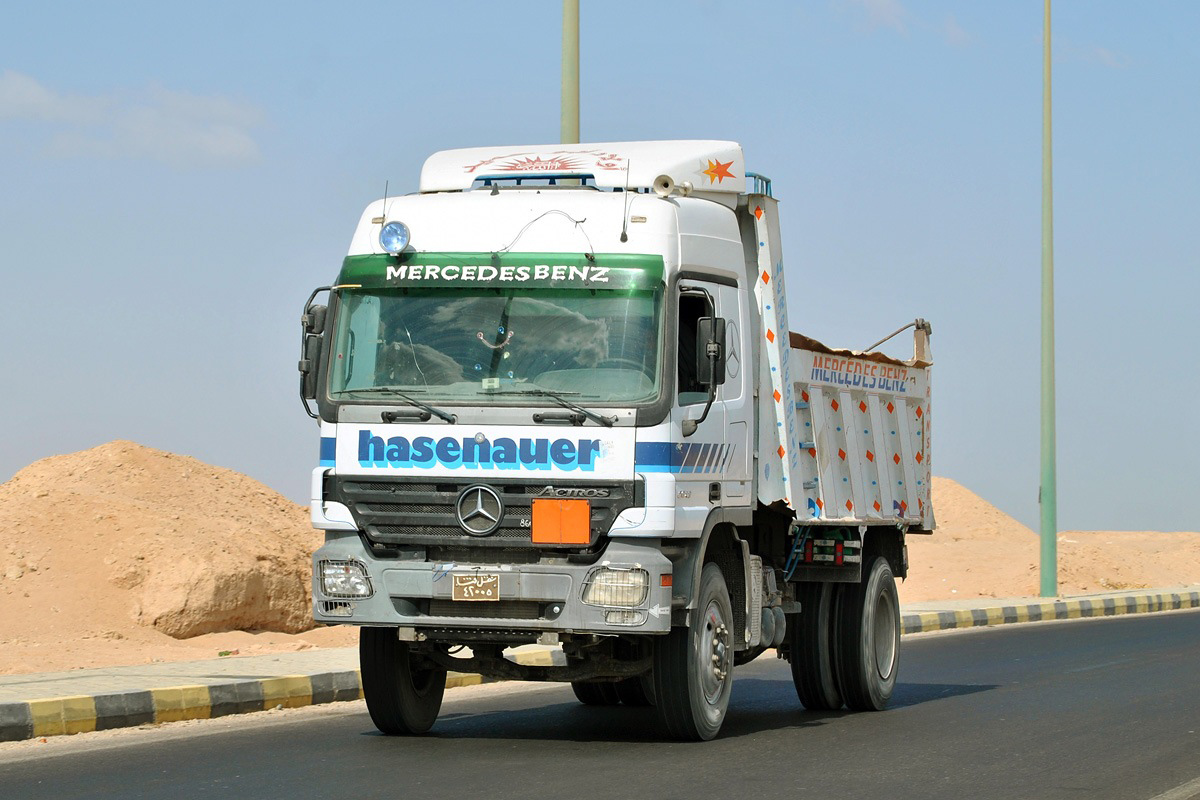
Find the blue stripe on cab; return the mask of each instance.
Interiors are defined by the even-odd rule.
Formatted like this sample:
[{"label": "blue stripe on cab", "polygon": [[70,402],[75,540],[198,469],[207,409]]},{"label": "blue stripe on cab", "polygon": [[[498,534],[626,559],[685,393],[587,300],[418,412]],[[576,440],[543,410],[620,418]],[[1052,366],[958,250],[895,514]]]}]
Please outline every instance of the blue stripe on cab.
[{"label": "blue stripe on cab", "polygon": [[319,466],[326,467],[331,467],[335,466],[336,450],[336,439],[333,437],[322,437],[320,440],[320,459]]}]

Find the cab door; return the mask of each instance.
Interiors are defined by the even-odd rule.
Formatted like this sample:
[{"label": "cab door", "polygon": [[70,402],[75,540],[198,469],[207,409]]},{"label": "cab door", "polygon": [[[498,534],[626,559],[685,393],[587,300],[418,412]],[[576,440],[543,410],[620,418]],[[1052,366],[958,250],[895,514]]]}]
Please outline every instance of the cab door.
[{"label": "cab door", "polygon": [[[686,279],[680,281],[676,309],[676,390],[672,413],[673,449],[671,471],[676,474],[677,508],[689,518],[681,527],[691,527],[692,517],[706,518],[709,509],[721,504],[722,484],[722,466],[728,455],[726,436],[726,412],[722,386],[717,387],[716,396],[706,415],[705,408],[709,398],[709,387],[699,382],[697,371],[697,323],[703,317],[719,317],[719,285],[705,281]],[[694,432],[684,436],[685,420],[697,420]]]}]

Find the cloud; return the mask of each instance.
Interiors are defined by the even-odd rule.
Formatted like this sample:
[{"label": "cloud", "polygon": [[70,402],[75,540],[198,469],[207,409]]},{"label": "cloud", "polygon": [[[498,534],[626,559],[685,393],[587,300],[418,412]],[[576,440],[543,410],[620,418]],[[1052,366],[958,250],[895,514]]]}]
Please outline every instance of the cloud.
[{"label": "cloud", "polygon": [[[1052,34],[1052,42],[1053,54],[1055,62],[1092,64],[1109,68],[1120,69],[1128,67],[1132,61],[1126,54],[1096,45],[1080,45],[1063,36],[1056,34]],[[1041,43],[1043,38],[1039,35],[1036,40]]]},{"label": "cloud", "polygon": [[908,15],[907,11],[898,0],[848,0],[849,4],[859,9],[865,17],[865,22],[870,29],[882,28],[890,28],[902,34],[906,33],[905,19]]},{"label": "cloud", "polygon": [[1084,60],[1099,64],[1113,68],[1123,68],[1128,66],[1130,62],[1129,57],[1121,53],[1098,46],[1093,46],[1086,49],[1084,56]]},{"label": "cloud", "polygon": [[64,94],[50,89],[29,76],[8,69],[0,74],[0,119],[21,120],[45,124],[51,128],[44,151],[51,156],[69,158],[124,158],[152,160],[182,168],[202,166],[237,166],[257,161],[261,152],[251,132],[264,123],[264,116],[258,108],[217,95],[197,95],[154,86],[140,91],[91,96]]},{"label": "cloud", "polygon": [[944,22],[941,31],[943,38],[947,44],[956,47],[964,47],[970,44],[973,37],[959,25],[953,16],[948,16]]}]

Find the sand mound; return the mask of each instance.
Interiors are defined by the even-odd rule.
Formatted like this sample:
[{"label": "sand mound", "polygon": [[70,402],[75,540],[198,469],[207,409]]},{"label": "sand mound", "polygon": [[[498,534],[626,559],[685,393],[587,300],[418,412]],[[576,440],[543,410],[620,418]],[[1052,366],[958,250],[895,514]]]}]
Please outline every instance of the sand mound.
[{"label": "sand mound", "polygon": [[129,639],[140,625],[179,639],[229,629],[296,633],[312,627],[309,605],[309,555],[321,537],[311,529],[306,510],[244,475],[184,457],[119,440],[87,451],[45,459],[30,465],[0,487],[0,596],[4,597],[5,612],[0,618],[0,641],[96,636],[114,640]]},{"label": "sand mound", "polygon": [[[946,478],[933,477],[932,494],[939,529],[931,536],[908,536],[910,576],[899,588],[902,603],[949,599],[1032,596],[1039,593],[1040,548],[1039,535],[956,482]],[[1061,532],[1058,537],[1059,594],[1071,595],[1137,588],[1180,588],[1200,584],[1200,533],[1119,532]]]}]

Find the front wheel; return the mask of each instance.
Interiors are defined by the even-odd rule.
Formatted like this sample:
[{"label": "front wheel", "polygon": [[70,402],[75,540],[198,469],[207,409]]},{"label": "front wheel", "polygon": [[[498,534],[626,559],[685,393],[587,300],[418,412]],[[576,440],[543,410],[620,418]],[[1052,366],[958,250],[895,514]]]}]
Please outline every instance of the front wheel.
[{"label": "front wheel", "polygon": [[838,682],[847,707],[854,711],[879,711],[885,708],[894,690],[898,668],[901,626],[898,596],[892,571],[886,559],[878,556],[864,573],[860,584],[842,584],[839,589],[835,653]]},{"label": "front wheel", "polygon": [[360,665],[364,698],[373,723],[382,732],[389,735],[420,734],[429,731],[438,715],[444,694],[447,674],[445,670],[411,652],[409,644],[398,640],[396,628],[363,627],[360,631]]},{"label": "front wheel", "polygon": [[724,720],[730,698],[734,649],[733,617],[729,594],[723,575],[715,563],[704,565],[699,584],[698,603],[689,626],[672,628],[668,635],[657,637],[655,642],[653,675],[655,699],[661,720],[671,736],[685,740],[710,740],[716,736]]}]

